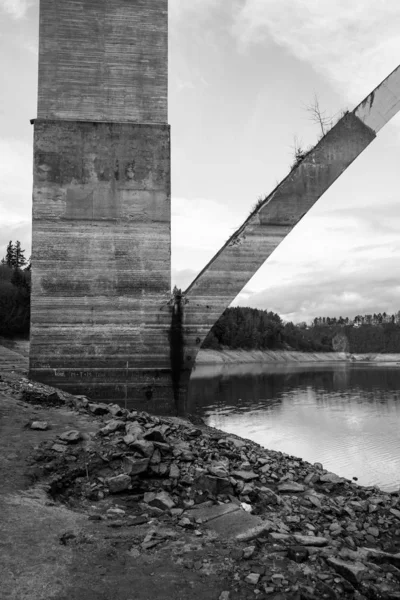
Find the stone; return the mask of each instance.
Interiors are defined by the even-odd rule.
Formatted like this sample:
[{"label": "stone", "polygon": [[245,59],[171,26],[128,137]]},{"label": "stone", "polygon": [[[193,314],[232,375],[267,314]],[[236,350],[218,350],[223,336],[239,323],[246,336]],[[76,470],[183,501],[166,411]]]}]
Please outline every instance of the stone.
[{"label": "stone", "polygon": [[75,430],[71,430],[66,432],[65,432],[58,436],[60,440],[65,441],[68,443],[77,443],[81,438],[81,434],[79,431]]},{"label": "stone", "polygon": [[278,486],[278,491],[282,493],[295,493],[304,492],[305,490],[305,486],[299,483],[293,481],[291,482],[285,482],[279,485]]},{"label": "stone", "polygon": [[35,421],[31,423],[30,428],[31,429],[33,430],[44,431],[49,429],[49,423],[44,421]]},{"label": "stone", "polygon": [[158,441],[156,442],[166,443],[165,434],[167,430],[168,432],[169,426],[165,425],[161,425],[163,426],[156,427],[151,429],[144,434],[145,439],[152,441]]},{"label": "stone", "polygon": [[256,548],[255,546],[249,546],[243,549],[243,559],[249,560],[248,559],[252,558],[255,552]]},{"label": "stone", "polygon": [[400,511],[394,508],[390,508],[390,513],[396,517],[396,518],[400,519]]},{"label": "stone", "polygon": [[60,453],[63,453],[67,451],[67,446],[65,445],[55,443],[51,448],[53,450]]},{"label": "stone", "polygon": [[125,431],[127,435],[133,437],[135,442],[138,439],[143,439],[144,435],[144,431],[142,427],[136,422],[130,422],[125,425]]},{"label": "stone", "polygon": [[364,575],[368,573],[368,569],[363,563],[359,562],[348,562],[332,557],[327,558],[327,563],[334,568],[337,573],[343,577],[353,585],[358,586],[362,580]]},{"label": "stone", "polygon": [[245,582],[250,584],[253,585],[257,585],[259,581],[260,577],[260,574],[258,573],[251,573],[245,578]]},{"label": "stone", "polygon": [[111,494],[118,493],[124,491],[130,487],[131,483],[131,478],[126,474],[122,474],[108,479],[107,482]]},{"label": "stone", "polygon": [[230,600],[230,592],[228,591],[224,591],[220,594],[219,599],[220,600]]},{"label": "stone", "polygon": [[124,410],[118,405],[116,404],[109,404],[108,407],[108,412],[112,415],[116,417],[121,416],[124,414]]},{"label": "stone", "polygon": [[184,528],[191,528],[193,525],[189,518],[185,517],[179,520],[178,525]]},{"label": "stone", "polygon": [[240,542],[244,542],[252,540],[262,536],[262,535],[275,529],[275,525],[270,521],[267,520],[241,533],[236,536],[236,541]]},{"label": "stone", "polygon": [[208,467],[208,472],[212,475],[217,477],[221,477],[223,478],[228,476],[229,472],[228,468],[226,464],[221,462],[212,462]]},{"label": "stone", "polygon": [[309,555],[309,551],[303,546],[290,546],[288,549],[288,553],[287,555],[289,559],[297,563],[302,563],[308,560]]},{"label": "stone", "polygon": [[245,442],[242,440],[232,437],[227,437],[225,441],[235,446],[235,448],[240,449],[242,449],[245,445],[246,447],[246,442]]},{"label": "stone", "polygon": [[113,507],[107,510],[107,515],[114,517],[115,516],[120,517],[125,516],[126,512],[122,509],[116,508],[117,507]]},{"label": "stone", "polygon": [[271,489],[267,487],[263,486],[260,488],[258,488],[259,493],[262,495],[262,499],[265,504],[276,505],[281,504],[283,503],[283,499]]},{"label": "stone", "polygon": [[151,457],[154,451],[154,444],[150,441],[149,441],[142,439],[136,439],[130,444],[129,444],[131,449],[134,450],[139,451],[144,457],[149,458]]},{"label": "stone", "polygon": [[260,478],[258,477],[260,476],[252,471],[240,470],[237,471],[232,471],[231,476],[237,479],[240,479],[246,482],[247,482]]},{"label": "stone", "polygon": [[100,429],[98,433],[101,435],[105,436],[115,432],[118,430],[123,429],[125,425],[124,421],[118,420],[111,420],[106,426]]},{"label": "stone", "polygon": [[95,415],[103,415],[108,413],[108,406],[105,404],[103,404],[89,403],[89,410]]},{"label": "stone", "polygon": [[169,477],[172,479],[178,479],[180,476],[180,470],[178,466],[174,463],[172,463],[169,470]]},{"label": "stone", "polygon": [[133,476],[138,475],[147,471],[149,465],[150,459],[148,458],[144,458],[140,459],[140,458],[129,457],[125,456],[123,459],[123,467],[125,474]]},{"label": "stone", "polygon": [[159,465],[161,462],[162,458],[160,450],[156,448],[154,451],[154,452],[151,457],[150,462],[153,465]]},{"label": "stone", "polygon": [[203,474],[195,480],[194,485],[195,489],[204,491],[209,493],[215,496],[222,494],[228,495],[233,493],[233,487],[228,478],[218,478],[214,476],[207,474]]},{"label": "stone", "polygon": [[346,480],[345,479],[333,473],[329,472],[328,473],[320,475],[319,480],[320,483],[331,483],[335,484],[342,483]]},{"label": "stone", "polygon": [[175,503],[171,496],[167,492],[163,491],[157,494],[156,494],[154,498],[147,502],[150,506],[153,506],[162,510],[169,510],[175,507]]},{"label": "stone", "polygon": [[368,527],[366,530],[368,534],[374,537],[379,537],[380,533],[378,528],[376,527]]},{"label": "stone", "polygon": [[293,537],[297,543],[303,546],[307,546],[322,547],[328,545],[329,542],[327,538],[323,537],[318,537],[313,535],[307,536],[299,534],[295,534]]}]

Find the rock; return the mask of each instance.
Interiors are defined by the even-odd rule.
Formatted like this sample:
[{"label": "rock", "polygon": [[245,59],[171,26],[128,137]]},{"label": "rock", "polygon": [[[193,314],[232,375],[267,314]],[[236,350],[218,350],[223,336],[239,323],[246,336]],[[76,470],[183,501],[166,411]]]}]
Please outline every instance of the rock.
[{"label": "rock", "polygon": [[151,456],[150,463],[153,465],[158,465],[160,464],[162,459],[161,453],[157,447],[154,451],[153,455]]},{"label": "rock", "polygon": [[67,451],[67,446],[65,445],[55,443],[51,448],[53,450],[60,453],[63,453]]},{"label": "rock", "polygon": [[326,559],[328,564],[334,568],[337,573],[343,577],[353,585],[358,586],[362,580],[364,575],[368,573],[368,569],[363,563],[359,562],[347,562],[336,558],[330,557]]},{"label": "rock", "polygon": [[225,441],[235,446],[235,448],[240,449],[242,449],[245,445],[246,447],[246,442],[245,442],[242,440],[232,437],[227,437]]},{"label": "rock", "polygon": [[390,513],[396,517],[396,518],[400,519],[400,511],[396,509],[392,508],[390,508]]},{"label": "rock", "polygon": [[126,512],[122,509],[116,508],[117,507],[113,507],[107,510],[107,515],[112,517],[117,516],[115,517],[120,517],[125,516]]},{"label": "rock", "polygon": [[290,546],[288,549],[288,553],[287,555],[289,559],[297,563],[302,563],[308,560],[309,555],[309,551],[305,547],[301,546]]},{"label": "rock", "polygon": [[111,420],[106,426],[100,429],[98,433],[101,435],[105,436],[115,432],[118,430],[123,429],[125,425],[124,421],[118,420]]},{"label": "rock", "polygon": [[167,510],[171,509],[175,507],[175,503],[171,496],[167,492],[163,491],[154,496],[151,500],[146,503],[162,510]]},{"label": "rock", "polygon": [[278,486],[278,491],[282,493],[297,493],[305,491],[305,486],[296,482],[292,481],[294,482],[285,482],[279,485]]},{"label": "rock", "polygon": [[329,542],[327,538],[323,537],[318,537],[313,535],[307,536],[299,534],[295,534],[293,537],[297,543],[303,546],[307,546],[322,547],[328,545]]},{"label": "rock", "polygon": [[254,546],[249,546],[243,549],[243,558],[247,560],[253,557],[256,547]]},{"label": "rock", "polygon": [[320,474],[319,481],[321,483],[330,483],[337,484],[345,482],[345,479],[340,477],[337,475],[333,473],[328,472],[328,473],[321,475]]},{"label": "rock", "polygon": [[105,404],[101,404],[89,403],[89,410],[95,415],[103,415],[108,413],[108,406]]},{"label": "rock", "polygon": [[[144,435],[144,431],[140,425],[136,422],[130,422],[125,425],[126,437],[130,439],[133,438],[131,442],[129,442],[129,443],[133,443],[135,441],[139,439],[143,439]],[[128,444],[128,443],[125,439],[124,437],[124,441]]]},{"label": "rock", "polygon": [[112,415],[116,417],[121,416],[124,414],[124,410],[118,405],[116,404],[109,404],[108,407],[108,412]]},{"label": "rock", "polygon": [[35,430],[44,431],[49,429],[49,423],[44,421],[35,421],[31,423],[30,428],[30,429]]},{"label": "rock", "polygon": [[108,479],[107,482],[111,494],[118,493],[124,491],[130,487],[131,483],[131,478],[126,474],[122,474]]},{"label": "rock", "polygon": [[270,521],[267,520],[262,523],[248,530],[243,533],[237,535],[235,539],[239,542],[244,542],[252,540],[262,536],[262,535],[275,529],[275,525]]},{"label": "rock", "polygon": [[154,444],[150,441],[149,441],[142,439],[137,439],[130,444],[129,444],[131,449],[139,451],[144,457],[149,458],[151,457],[154,452]]},{"label": "rock", "polygon": [[123,460],[123,467],[125,474],[133,476],[138,475],[147,471],[149,465],[150,459],[148,458],[143,458],[143,459],[125,456]]},{"label": "rock", "polygon": [[179,520],[178,525],[184,528],[192,528],[193,526],[192,522],[186,517],[183,518]]},{"label": "rock", "polygon": [[220,594],[219,599],[220,600],[230,600],[230,592],[228,591],[224,591]]},{"label": "rock", "polygon": [[208,474],[203,474],[195,480],[194,485],[195,489],[210,493],[215,496],[222,494],[228,495],[233,493],[232,484],[228,478],[219,478],[212,476]]},{"label": "rock", "polygon": [[68,443],[77,443],[81,438],[81,434],[79,431],[75,430],[71,430],[66,432],[65,432],[58,436],[60,440],[65,441]]},{"label": "rock", "polygon": [[281,504],[283,503],[283,499],[271,489],[267,487],[263,486],[259,488],[257,488],[257,491],[262,495],[262,499],[265,504],[276,505]]},{"label": "rock", "polygon": [[260,577],[260,574],[258,573],[251,573],[245,578],[245,582],[250,584],[253,585],[257,585],[259,581]]},{"label": "rock", "polygon": [[208,472],[212,475],[217,477],[221,477],[223,478],[228,476],[229,474],[229,470],[226,464],[221,462],[212,462],[208,467]]},{"label": "rock", "polygon": [[174,463],[172,463],[169,470],[169,477],[172,479],[178,479],[180,476],[180,471],[178,466]]},{"label": "rock", "polygon": [[237,479],[240,479],[246,482],[254,480],[259,478],[259,475],[255,473],[252,471],[239,470],[237,471],[232,471],[231,476]]},{"label": "rock", "polygon": [[144,434],[145,439],[152,441],[158,441],[156,442],[166,443],[165,434],[167,430],[168,432],[169,426],[167,425],[163,425],[156,427],[148,431]]},{"label": "rock", "polygon": [[376,527],[368,527],[366,530],[368,534],[374,537],[379,537],[380,533],[378,528]]}]

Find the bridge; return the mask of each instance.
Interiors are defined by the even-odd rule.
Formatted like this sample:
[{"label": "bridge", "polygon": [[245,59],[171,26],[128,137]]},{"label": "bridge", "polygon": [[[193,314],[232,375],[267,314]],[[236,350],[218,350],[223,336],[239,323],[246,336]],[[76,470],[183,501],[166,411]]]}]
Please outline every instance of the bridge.
[{"label": "bridge", "polygon": [[383,126],[400,110],[400,66],[351,112],[346,112],[325,136],[294,166],[286,178],[258,206],[184,292],[171,294],[170,129],[168,123],[168,0],[136,0],[41,0],[40,18],[38,112],[34,124],[34,150],[32,284],[30,378],[79,394],[86,394],[94,399],[126,402],[153,413],[184,411],[187,388],[196,356],[209,330],[273,251],[332,184],[370,144]]}]

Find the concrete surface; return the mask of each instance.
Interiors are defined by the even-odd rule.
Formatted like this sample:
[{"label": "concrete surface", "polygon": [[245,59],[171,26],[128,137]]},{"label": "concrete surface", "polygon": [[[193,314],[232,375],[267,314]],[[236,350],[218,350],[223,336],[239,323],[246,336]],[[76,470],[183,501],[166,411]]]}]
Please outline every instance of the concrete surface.
[{"label": "concrete surface", "polygon": [[31,328],[30,377],[74,393],[89,394],[92,398],[124,401],[135,398],[149,411],[155,401],[163,411],[163,402],[170,403],[172,397],[169,372],[170,286],[170,152],[169,129],[168,125],[149,125],[38,120],[35,124]]},{"label": "concrete surface", "polygon": [[167,123],[168,61],[168,0],[137,0],[133,1],[117,0],[40,0],[40,13],[38,117],[42,119],[62,119],[88,121],[154,123]]}]

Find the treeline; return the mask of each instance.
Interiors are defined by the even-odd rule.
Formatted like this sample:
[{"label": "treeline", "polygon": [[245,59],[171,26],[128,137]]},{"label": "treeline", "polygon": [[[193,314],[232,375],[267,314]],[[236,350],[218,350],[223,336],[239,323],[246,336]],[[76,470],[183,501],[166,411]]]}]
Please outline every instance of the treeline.
[{"label": "treeline", "polygon": [[229,348],[234,349],[254,349],[258,350],[277,349],[289,349],[305,351],[314,351],[325,352],[332,351],[332,340],[329,327],[325,326],[309,328],[305,323],[296,325],[291,322],[285,324],[277,313],[252,308],[236,307],[227,309],[209,333],[203,345],[204,348],[215,349]]},{"label": "treeline", "polygon": [[6,255],[0,262],[0,335],[7,336],[29,336],[30,316],[31,267],[29,262],[25,256],[25,252],[18,241],[14,244],[11,240],[7,246]]},{"label": "treeline", "polygon": [[291,350],[307,352],[323,352],[342,351],[354,353],[400,353],[400,311],[392,315],[381,313],[370,315],[359,315],[353,319],[338,317],[316,317],[311,324],[284,323],[278,314],[269,311],[240,307],[227,309],[212,329],[202,347],[210,349],[281,350]]}]

